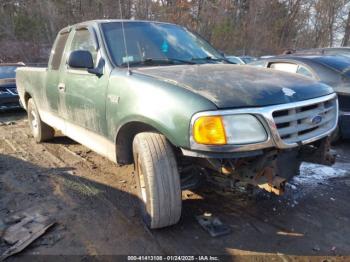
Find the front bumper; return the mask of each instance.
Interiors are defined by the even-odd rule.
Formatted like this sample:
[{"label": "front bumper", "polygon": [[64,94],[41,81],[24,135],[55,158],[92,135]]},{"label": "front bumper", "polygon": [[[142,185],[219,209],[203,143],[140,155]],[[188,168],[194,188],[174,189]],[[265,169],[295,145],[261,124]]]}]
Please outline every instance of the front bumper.
[{"label": "front bumper", "polygon": [[[250,108],[205,112],[198,113],[193,116],[191,123],[191,133],[195,120],[202,116],[216,115],[252,114],[260,120],[268,134],[267,140],[263,142],[251,144],[215,146],[198,144],[194,141],[192,132],[190,138],[190,151],[199,152],[231,153],[257,151],[268,148],[286,149],[293,148],[314,142],[323,138],[329,135],[336,129],[338,121],[338,102],[336,94],[334,93],[329,95],[299,102],[256,108]],[[325,119],[317,123],[313,123],[314,116],[321,116]]]}]

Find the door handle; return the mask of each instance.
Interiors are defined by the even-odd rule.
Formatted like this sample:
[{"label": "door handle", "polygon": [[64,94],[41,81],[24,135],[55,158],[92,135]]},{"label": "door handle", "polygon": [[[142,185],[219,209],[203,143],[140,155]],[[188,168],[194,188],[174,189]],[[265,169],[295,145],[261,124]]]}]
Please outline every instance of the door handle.
[{"label": "door handle", "polygon": [[66,88],[64,83],[60,83],[58,86],[58,90],[61,92],[65,92]]}]

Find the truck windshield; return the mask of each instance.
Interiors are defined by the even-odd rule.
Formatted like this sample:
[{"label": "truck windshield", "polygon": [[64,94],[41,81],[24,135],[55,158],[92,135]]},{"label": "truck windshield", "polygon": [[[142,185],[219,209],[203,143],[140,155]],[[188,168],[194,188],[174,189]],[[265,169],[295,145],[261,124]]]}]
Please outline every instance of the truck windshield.
[{"label": "truck windshield", "polygon": [[125,40],[127,47],[127,55],[125,48],[121,22],[102,23],[102,28],[105,39],[111,58],[116,65],[120,66],[124,66],[129,62],[130,66],[137,65],[163,64],[187,63],[191,64],[196,63],[213,63],[217,61],[225,61],[224,57],[209,44],[206,41],[182,27],[172,24],[167,24],[152,22],[124,22],[125,36]]},{"label": "truck windshield", "polygon": [[0,66],[0,79],[13,78],[15,78],[17,66]]}]

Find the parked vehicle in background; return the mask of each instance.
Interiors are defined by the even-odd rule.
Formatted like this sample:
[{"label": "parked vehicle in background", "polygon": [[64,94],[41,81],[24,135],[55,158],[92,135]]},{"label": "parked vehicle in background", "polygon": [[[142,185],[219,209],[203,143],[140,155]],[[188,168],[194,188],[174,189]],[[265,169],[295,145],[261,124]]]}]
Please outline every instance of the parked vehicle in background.
[{"label": "parked vehicle in background", "polygon": [[[265,59],[275,57],[275,55],[263,55],[265,56],[260,56],[256,61],[262,59]],[[251,62],[254,63],[255,61]]]},{"label": "parked vehicle in background", "polygon": [[288,55],[286,56],[280,56],[257,61],[251,64],[256,66],[270,68],[287,72],[299,74],[322,82],[332,86],[338,95],[339,105],[340,108],[339,135],[344,138],[350,138],[350,59],[344,56],[314,55],[306,55],[304,56],[300,55],[296,56]]},{"label": "parked vehicle in background", "polygon": [[181,214],[181,190],[192,188],[203,178],[215,185],[231,190],[236,186],[253,185],[279,195],[283,193],[286,181],[298,173],[300,164],[305,155],[314,155],[317,162],[326,157],[328,136],[337,126],[338,107],[336,95],[331,87],[312,80],[277,71],[232,65],[216,50],[201,38],[181,27],[174,24],[142,21],[97,20],[67,27],[60,31],[55,42],[47,68],[22,68],[17,71],[17,82],[20,98],[28,113],[29,124],[36,142],[42,142],[54,137],[54,128],[120,165],[134,163],[141,210],[145,223],[151,228],[160,228],[177,223]]},{"label": "parked vehicle in background", "polygon": [[339,55],[343,56],[348,57],[350,58],[350,48],[348,47],[331,47],[327,48],[323,48],[309,49],[296,50],[292,53],[295,55]]},{"label": "parked vehicle in background", "polygon": [[240,64],[247,64],[256,60],[257,60],[257,58],[250,56],[225,56],[227,60],[231,62],[231,63]]},{"label": "parked vehicle in background", "polygon": [[16,74],[16,70],[19,66],[20,67],[25,65],[22,63],[9,63],[5,64],[0,64],[0,111],[19,108],[20,106],[19,102],[19,98],[16,87],[16,83],[15,78]]}]

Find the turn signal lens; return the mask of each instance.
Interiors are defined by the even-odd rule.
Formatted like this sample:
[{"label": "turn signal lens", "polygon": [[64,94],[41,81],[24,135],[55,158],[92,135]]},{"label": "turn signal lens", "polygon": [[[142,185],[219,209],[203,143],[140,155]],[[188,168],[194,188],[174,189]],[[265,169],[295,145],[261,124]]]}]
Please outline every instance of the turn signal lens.
[{"label": "turn signal lens", "polygon": [[193,135],[194,139],[198,144],[217,145],[223,145],[227,143],[226,138],[225,131],[222,119],[220,116],[204,116],[197,119],[194,124],[193,131]]}]

